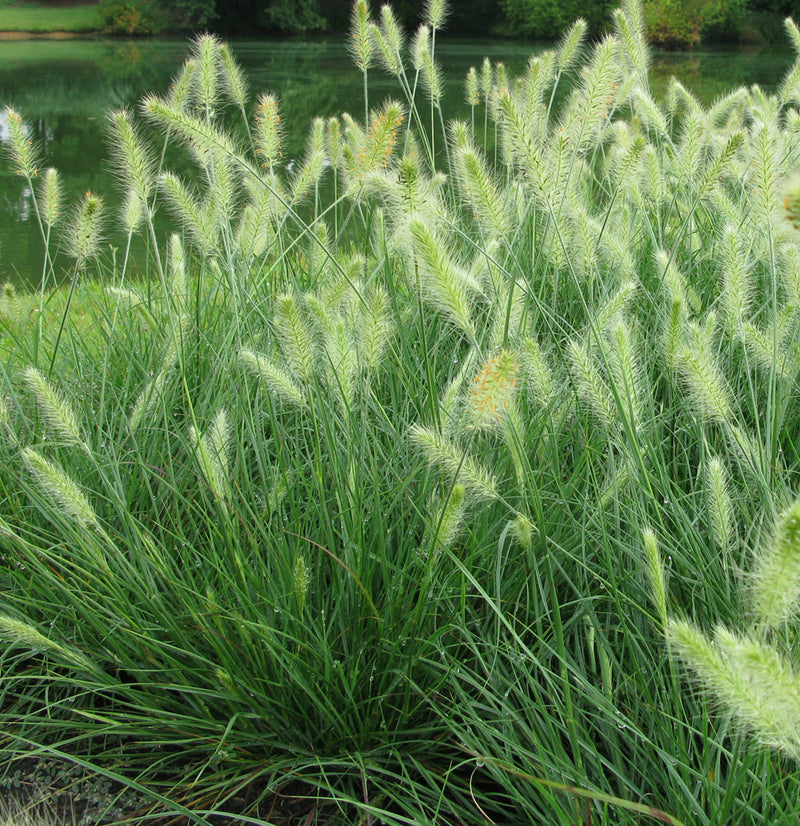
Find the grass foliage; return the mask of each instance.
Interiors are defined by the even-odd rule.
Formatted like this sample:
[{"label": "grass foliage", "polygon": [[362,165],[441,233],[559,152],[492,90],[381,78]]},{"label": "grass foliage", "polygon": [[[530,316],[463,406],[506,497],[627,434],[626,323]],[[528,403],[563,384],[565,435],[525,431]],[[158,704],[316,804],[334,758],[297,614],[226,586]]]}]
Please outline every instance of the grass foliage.
[{"label": "grass foliage", "polygon": [[53,6],[41,5],[26,2],[24,3],[0,3],[0,31],[31,32],[89,32],[99,30],[101,22],[98,13],[96,4]]},{"label": "grass foliage", "polygon": [[[61,203],[56,172],[44,172],[20,116],[8,111],[10,157],[33,193],[45,243],[41,294],[26,299],[7,289],[0,302],[6,332],[0,400],[0,634],[0,747],[5,758],[59,754],[151,794],[153,805],[203,824],[212,815],[246,808],[254,822],[292,822],[277,803],[292,795],[296,822],[319,823],[777,824],[794,822],[799,805],[797,681],[787,655],[796,640],[800,574],[797,531],[800,335],[800,193],[791,173],[800,159],[797,65],[774,97],[755,88],[735,90],[706,107],[676,81],[662,101],[650,94],[641,10],[632,0],[615,15],[615,31],[590,44],[580,23],[517,78],[487,62],[467,75],[470,122],[447,121],[435,45],[445,6],[435,2],[409,46],[387,8],[376,18],[357,0],[352,51],[364,79],[363,112],[311,123],[305,158],[284,168],[279,100],[252,96],[225,45],[202,36],[167,93],[108,116],[125,203],[119,219],[128,234],[148,239],[150,279],[134,281],[123,250],[111,264],[100,255],[105,210],[92,192],[70,211]],[[69,287],[54,293],[50,250],[61,232],[75,262]],[[398,79],[398,101],[369,101],[369,76],[381,66]],[[152,217],[169,209],[181,230],[162,243]],[[184,146],[183,172],[163,167],[165,142]],[[691,689],[678,653],[712,693]],[[75,286],[94,273],[105,286]]]}]

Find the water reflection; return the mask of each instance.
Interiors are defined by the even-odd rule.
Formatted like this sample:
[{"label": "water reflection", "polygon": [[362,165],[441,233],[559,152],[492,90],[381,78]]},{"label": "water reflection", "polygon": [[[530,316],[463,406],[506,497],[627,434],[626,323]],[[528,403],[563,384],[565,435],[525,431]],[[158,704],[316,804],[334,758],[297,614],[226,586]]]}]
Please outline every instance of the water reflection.
[{"label": "water reflection", "polygon": [[[105,194],[109,214],[113,214],[118,204],[105,138],[104,111],[122,106],[134,107],[144,93],[164,91],[188,53],[185,41],[115,41],[98,39],[74,41],[0,41],[0,106],[11,105],[25,117],[31,137],[43,150],[43,167],[54,166],[61,172],[66,199],[73,204],[87,190]],[[321,39],[312,41],[232,42],[232,46],[255,91],[269,91],[279,96],[285,129],[284,154],[287,163],[302,156],[309,124],[313,118],[363,111],[361,77],[355,70],[342,39]],[[788,49],[745,52],[714,50],[677,55],[655,54],[653,61],[653,87],[664,90],[670,75],[676,74],[686,87],[699,90],[706,101],[737,85],[758,83],[768,90],[775,87],[793,57]],[[32,194],[3,158],[0,162],[0,283],[7,279],[34,284],[41,267],[43,252],[33,209]],[[453,40],[441,39],[436,50],[446,70],[447,86],[443,105],[449,116],[470,117],[464,98],[464,78],[470,65],[480,66],[484,56],[503,61],[511,75],[522,73],[532,51],[541,51],[547,44]],[[371,74],[370,95],[373,106],[400,93],[394,80],[376,69]],[[0,136],[7,134],[7,124],[0,119]],[[109,242],[121,247],[123,239],[110,236]],[[181,173],[191,172],[184,160]],[[60,267],[66,272],[69,262],[61,261]]]}]

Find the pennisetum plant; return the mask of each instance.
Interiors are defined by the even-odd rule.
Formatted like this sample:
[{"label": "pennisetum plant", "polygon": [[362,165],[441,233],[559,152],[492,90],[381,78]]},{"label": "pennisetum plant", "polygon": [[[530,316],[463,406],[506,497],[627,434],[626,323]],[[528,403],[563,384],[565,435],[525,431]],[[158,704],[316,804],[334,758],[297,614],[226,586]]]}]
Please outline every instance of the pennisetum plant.
[{"label": "pennisetum plant", "polygon": [[[444,76],[435,52],[447,5],[431,0],[409,46],[389,5],[377,17],[359,0],[353,10],[352,51],[364,83],[364,112],[311,122],[305,157],[286,170],[280,101],[267,91],[253,99],[228,46],[202,35],[168,91],[108,117],[124,197],[123,228],[149,238],[151,268],[136,284],[125,256],[124,281],[94,293],[77,278],[97,256],[103,200],[90,192],[76,207],[65,234],[75,263],[67,304],[91,294],[92,334],[82,338],[66,311],[39,332],[33,360],[14,349],[2,363],[0,466],[0,615],[4,757],[50,747],[151,791],[154,808],[203,823],[239,804],[256,823],[286,793],[314,798],[305,820],[407,823],[493,822],[768,824],[771,811],[796,814],[800,793],[796,779],[682,687],[671,657],[676,652],[760,741],[796,757],[800,740],[792,646],[798,603],[797,503],[771,518],[760,504],[789,501],[796,472],[799,299],[796,70],[774,95],[742,88],[707,106],[676,82],[660,100],[650,88],[641,4],[626,1],[603,38],[591,42],[579,20],[555,47],[533,56],[520,77],[487,60],[467,73],[464,119],[445,120]],[[40,166],[19,114],[8,113],[12,162],[30,186]],[[35,194],[46,245],[64,213],[56,173],[48,171]],[[397,80],[400,99],[369,108],[369,69],[378,64]],[[177,222],[162,244],[151,219],[163,202]],[[166,164],[168,145],[185,153],[182,175]],[[161,130],[163,143],[151,144],[145,122]]]}]

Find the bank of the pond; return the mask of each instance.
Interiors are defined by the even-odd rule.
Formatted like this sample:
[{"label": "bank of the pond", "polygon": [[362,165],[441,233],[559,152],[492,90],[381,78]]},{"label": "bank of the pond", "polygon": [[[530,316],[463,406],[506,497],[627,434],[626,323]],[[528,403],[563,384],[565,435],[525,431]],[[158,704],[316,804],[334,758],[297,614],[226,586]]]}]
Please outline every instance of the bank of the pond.
[{"label": "bank of the pond", "polygon": [[[0,40],[16,37],[31,38],[42,36],[67,37],[78,34],[109,34],[127,36],[182,34],[216,27],[227,36],[265,36],[287,33],[305,35],[309,32],[342,35],[350,23],[349,0],[339,3],[321,2],[322,18],[311,11],[313,23],[294,11],[275,13],[270,8],[280,3],[266,1],[255,15],[228,9],[221,3],[208,2],[191,4],[181,3],[118,4],[117,8],[106,6],[103,10],[97,1],[66,0],[46,3],[30,3],[19,0],[0,0]],[[524,11],[524,2],[497,4],[489,0],[472,0],[472,8],[452,8],[447,33],[468,37],[488,34],[512,40],[555,36],[571,22],[572,12],[557,12],[550,25],[536,24],[533,10]],[[700,27],[704,34],[702,45],[746,45],[761,47],[784,43],[783,18],[796,12],[785,4],[774,4],[768,12],[761,9],[758,0],[751,0],[722,26]],[[665,35],[663,25],[654,19],[648,25],[651,42],[664,46],[693,47],[701,44],[679,26],[673,39]],[[593,11],[592,4],[585,4],[578,12],[587,19],[593,30],[600,31],[612,24],[607,12]],[[412,29],[419,22],[412,6],[404,9],[396,2],[405,28]],[[676,22],[664,18],[668,28]],[[563,13],[567,15],[562,22],[557,22]],[[376,12],[380,2],[373,3]]]}]

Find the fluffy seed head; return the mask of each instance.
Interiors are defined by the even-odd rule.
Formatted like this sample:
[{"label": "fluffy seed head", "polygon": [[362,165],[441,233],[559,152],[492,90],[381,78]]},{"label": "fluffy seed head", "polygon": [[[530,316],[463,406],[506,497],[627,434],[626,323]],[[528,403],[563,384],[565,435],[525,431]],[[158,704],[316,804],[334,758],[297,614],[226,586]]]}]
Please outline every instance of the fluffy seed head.
[{"label": "fluffy seed head", "polygon": [[256,150],[263,166],[271,167],[281,158],[281,118],[277,100],[273,95],[261,94],[258,99],[256,118]]},{"label": "fluffy seed head", "polygon": [[662,628],[666,628],[668,620],[667,615],[667,594],[664,570],[659,550],[656,536],[652,529],[648,527],[642,533],[642,538],[649,581],[653,601],[656,607]]},{"label": "fluffy seed head", "polygon": [[772,627],[792,619],[800,606],[800,498],[778,516],[770,540],[763,543],[757,554],[752,583],[752,597],[756,614],[765,626]]},{"label": "fluffy seed head", "polygon": [[22,458],[39,487],[57,506],[62,513],[72,521],[83,527],[99,528],[99,521],[96,513],[86,497],[72,478],[68,476],[60,466],[47,460],[33,448],[27,447],[22,449]]},{"label": "fluffy seed head", "polygon": [[504,349],[496,356],[485,361],[479,373],[473,378],[469,393],[469,404],[475,426],[482,429],[490,428],[501,422],[514,401],[518,376],[520,369],[516,354]]},{"label": "fluffy seed head", "polygon": [[225,87],[232,101],[241,109],[245,108],[247,101],[247,83],[241,68],[234,58],[227,44],[220,44],[218,52],[222,73],[222,79]]},{"label": "fluffy seed head", "polygon": [[374,42],[370,27],[370,14],[367,0],[355,0],[351,16],[351,27],[349,43],[349,47],[357,69],[362,72],[366,72],[372,62]]},{"label": "fluffy seed head", "polygon": [[378,50],[380,59],[387,71],[396,78],[402,76],[404,71],[402,56],[405,46],[405,39],[392,9],[387,3],[381,7],[381,19],[380,26],[371,30]]},{"label": "fluffy seed head", "polygon": [[30,129],[26,125],[18,112],[10,107],[5,107],[3,111],[4,118],[8,133],[7,142],[9,154],[14,167],[15,173],[28,179],[36,177],[40,166],[37,149],[33,141],[29,136]]},{"label": "fluffy seed head", "polygon": [[124,109],[111,112],[107,115],[111,130],[113,158],[125,185],[136,193],[141,202],[146,203],[154,185],[156,164],[151,154],[144,144],[138,131],[134,125],[130,112]]},{"label": "fluffy seed head", "polygon": [[440,469],[451,479],[461,483],[468,492],[478,499],[490,500],[498,498],[495,480],[476,460],[457,445],[438,432],[419,425],[413,425],[410,431],[410,438],[421,450],[429,462]]},{"label": "fluffy seed head", "polygon": [[753,731],[764,745],[781,750],[797,759],[800,755],[800,683],[790,663],[777,651],[754,637],[735,634],[720,626],[716,629],[713,641],[689,622],[670,620],[667,627],[668,637],[677,652],[695,672],[704,686],[715,694],[733,713],[738,721]]},{"label": "fluffy seed head", "polygon": [[212,493],[222,502],[226,501],[230,494],[229,477],[229,451],[232,431],[232,427],[227,412],[223,407],[216,414],[208,432],[202,435],[198,434],[194,427],[190,427],[190,437],[194,443],[195,453],[200,469]]},{"label": "fluffy seed head", "polygon": [[213,116],[219,97],[218,70],[219,62],[219,42],[215,36],[208,34],[201,34],[195,40],[193,46],[193,54],[197,64],[197,69],[194,79],[194,92],[201,112],[207,120]]},{"label": "fluffy seed head", "polygon": [[124,229],[127,234],[131,235],[137,231],[141,225],[144,219],[144,205],[137,193],[133,190],[128,189],[120,209],[120,219]]},{"label": "fluffy seed head", "polygon": [[477,71],[473,65],[468,71],[465,84],[466,92],[466,98],[469,105],[473,107],[477,106],[480,102],[480,85]]},{"label": "fluffy seed head", "polygon": [[29,366],[22,372],[22,378],[26,386],[36,401],[37,406],[48,427],[66,444],[85,446],[78,419],[70,405],[65,400],[36,368]]},{"label": "fluffy seed head", "polygon": [[709,513],[709,521],[712,535],[716,544],[721,550],[726,551],[730,546],[734,537],[733,506],[730,495],[728,473],[725,465],[719,457],[714,456],[707,462],[705,477],[705,484]]},{"label": "fluffy seed head", "polygon": [[298,613],[302,614],[306,603],[311,581],[311,574],[304,555],[300,552],[294,562],[292,574],[293,589],[298,609]]},{"label": "fluffy seed head", "polygon": [[432,546],[449,547],[457,537],[464,519],[467,501],[465,488],[463,484],[455,483],[448,498],[434,515],[436,532],[432,539]]},{"label": "fluffy seed head", "polygon": [[75,212],[66,230],[66,249],[68,254],[79,262],[83,262],[94,257],[98,254],[102,237],[103,199],[91,192],[87,192]]},{"label": "fluffy seed head", "polygon": [[426,0],[423,18],[433,31],[443,28],[449,9],[447,0]]},{"label": "fluffy seed head", "polygon": [[247,349],[241,349],[238,356],[240,365],[261,381],[276,398],[284,402],[299,408],[306,408],[305,396],[292,377],[276,365],[266,356]]},{"label": "fluffy seed head", "polygon": [[40,200],[42,219],[47,226],[52,228],[58,221],[61,215],[62,191],[59,173],[56,169],[51,167],[46,170],[44,174],[41,186],[41,196]]},{"label": "fluffy seed head", "polygon": [[20,324],[22,320],[22,307],[14,284],[10,282],[5,282],[0,289],[0,318],[5,322],[10,322],[14,324]]}]

